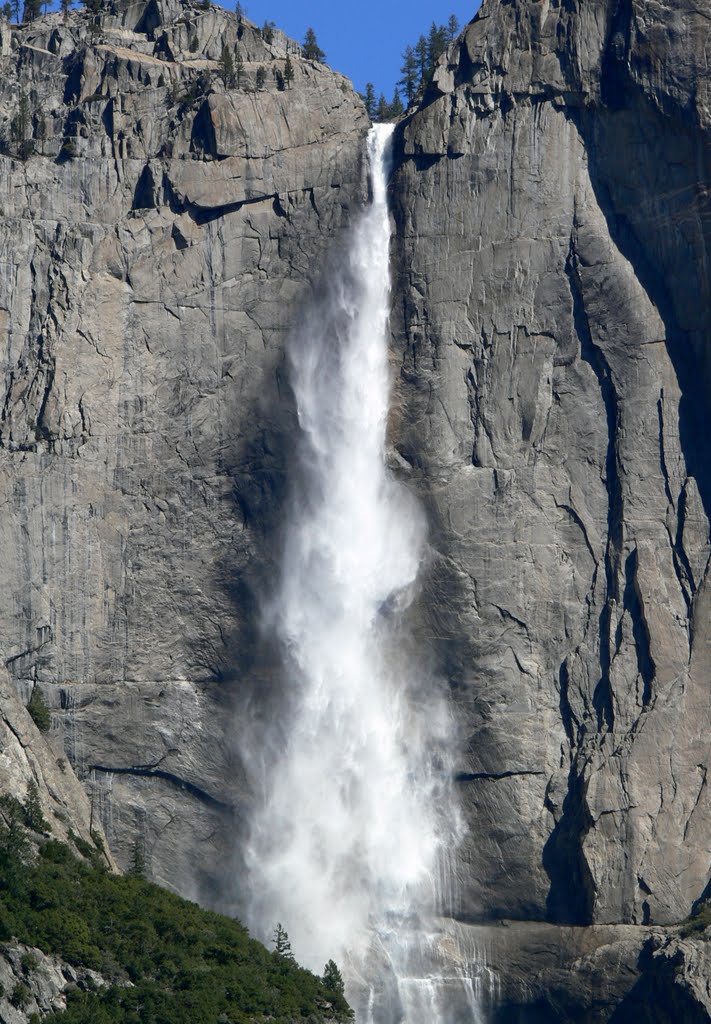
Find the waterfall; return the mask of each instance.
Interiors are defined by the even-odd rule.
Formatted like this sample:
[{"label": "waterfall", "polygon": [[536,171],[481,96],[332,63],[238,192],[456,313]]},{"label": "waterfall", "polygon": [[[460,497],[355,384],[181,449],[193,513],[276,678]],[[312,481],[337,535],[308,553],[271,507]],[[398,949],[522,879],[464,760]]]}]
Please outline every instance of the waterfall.
[{"label": "waterfall", "polygon": [[296,958],[320,975],[327,958],[338,960],[359,1024],[445,1024],[477,1020],[472,984],[442,955],[436,918],[439,902],[446,897],[446,853],[456,845],[459,818],[450,790],[451,725],[441,687],[417,664],[403,622],[424,553],[425,523],[416,501],[385,469],[385,441],[389,394],[388,347],[390,221],[386,202],[391,126],[377,125],[367,139],[373,200],[353,228],[346,254],[332,263],[322,296],[311,304],[289,345],[291,382],[298,409],[299,436],[295,438],[294,473],[280,584],[265,617],[282,652],[285,695],[278,722],[254,730],[251,758],[260,762],[259,796],[245,853],[249,896],[248,924],[267,941],[278,920],[287,929]]}]

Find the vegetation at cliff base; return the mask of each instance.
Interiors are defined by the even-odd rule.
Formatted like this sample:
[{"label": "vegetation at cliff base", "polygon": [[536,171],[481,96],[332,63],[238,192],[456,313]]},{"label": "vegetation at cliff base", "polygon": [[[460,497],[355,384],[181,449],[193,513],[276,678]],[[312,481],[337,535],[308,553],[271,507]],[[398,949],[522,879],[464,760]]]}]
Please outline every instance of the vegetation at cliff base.
[{"label": "vegetation at cliff base", "polygon": [[18,941],[58,955],[73,965],[99,971],[108,984],[93,991],[70,991],[67,1010],[41,1018],[47,1024],[242,1024],[267,1020],[276,1024],[305,1020],[316,1023],[326,1019],[349,1020],[350,1011],[329,970],[325,982],[298,966],[292,956],[268,949],[250,937],[240,922],[204,910],[141,878],[138,870],[128,877],[109,874],[96,851],[90,861],[80,860],[69,847],[54,840],[44,840],[34,854],[19,812],[9,820],[4,808],[0,840],[0,942]]}]

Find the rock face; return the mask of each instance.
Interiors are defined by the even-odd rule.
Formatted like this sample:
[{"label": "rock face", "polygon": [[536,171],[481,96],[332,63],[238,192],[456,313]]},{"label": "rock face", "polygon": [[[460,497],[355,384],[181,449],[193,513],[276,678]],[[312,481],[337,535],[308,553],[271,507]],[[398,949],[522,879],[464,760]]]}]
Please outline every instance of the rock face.
[{"label": "rock face", "polygon": [[65,1011],[67,1004],[66,992],[71,989],[94,990],[108,983],[100,973],[86,968],[76,968],[55,956],[48,956],[39,949],[21,944],[4,944],[0,958],[0,1021],[4,1024],[25,1024],[49,1013]]},{"label": "rock face", "polygon": [[[4,669],[0,669],[0,797],[17,799],[22,803],[35,796],[45,822],[47,834],[64,843],[71,843],[75,839],[90,846],[105,849],[105,844],[100,819],[96,816],[85,791],[65,757],[59,756],[41,733],[17,694]],[[105,850],[108,867],[114,866],[110,853]],[[6,808],[0,805],[0,816],[4,816]]]},{"label": "rock face", "polygon": [[470,835],[463,855],[461,899],[450,912],[469,921],[500,916],[577,924],[674,922],[684,918],[708,884],[711,823],[708,786],[711,662],[709,658],[709,357],[709,82],[706,63],[707,13],[691,2],[485,0],[480,13],[442,59],[424,101],[398,132],[399,163],[392,188],[397,225],[394,360],[399,375],[392,438],[429,510],[433,550],[418,622],[452,687],[464,748],[458,777]]},{"label": "rock face", "polygon": [[[247,21],[210,5],[151,1],[117,4],[94,21],[84,12],[48,16],[21,28],[3,25],[0,64],[0,121],[5,141],[0,163],[0,302],[1,364],[0,476],[4,507],[0,530],[4,584],[0,612],[1,654],[20,693],[37,684],[53,709],[53,734],[90,787],[119,860],[125,865],[138,835],[154,877],[195,898],[209,899],[210,881],[233,845],[231,820],[241,790],[231,744],[232,678],[246,675],[255,645],[255,582],[270,580],[268,546],[290,449],[281,368],[286,334],[316,282],[319,268],[367,193],[362,139],[369,125],[361,102],[343,76],[300,57],[299,47],[277,32],[268,40]],[[233,56],[240,83],[224,87],[219,60],[225,45]],[[290,88],[282,79],[288,52],[295,72]]]},{"label": "rock face", "polygon": [[[480,13],[443,57],[422,103],[398,127],[393,182],[394,248],[392,463],[426,504],[432,546],[414,625],[450,686],[462,739],[458,781],[468,828],[448,928],[502,980],[491,1009],[503,1021],[645,1021],[641,1007],[658,1006],[656,1021],[709,1019],[705,943],[662,932],[706,893],[711,855],[709,511],[711,507],[708,231],[711,181],[706,12],[689,0],[486,0]],[[60,829],[88,837],[98,817],[121,864],[139,841],[153,878],[209,904],[223,891],[246,793],[233,740],[235,707],[270,694],[270,655],[260,636],[258,609],[278,557],[280,515],[294,419],[282,363],[289,330],[367,191],[363,140],[368,124],[363,106],[344,77],[308,60],[278,31],[269,40],[243,18],[192,0],[118,0],[101,14],[49,15],[24,28],[0,22],[0,345],[1,650],[12,684],[0,682],[6,789],[21,796],[32,777]],[[36,685],[52,707],[51,747],[39,736],[21,705]],[[90,791],[90,804],[73,778],[60,784],[62,749]],[[224,82],[223,48],[234,54],[239,83]],[[502,916],[523,922],[507,929],[486,925]],[[288,54],[296,75],[290,88],[283,78]]]}]

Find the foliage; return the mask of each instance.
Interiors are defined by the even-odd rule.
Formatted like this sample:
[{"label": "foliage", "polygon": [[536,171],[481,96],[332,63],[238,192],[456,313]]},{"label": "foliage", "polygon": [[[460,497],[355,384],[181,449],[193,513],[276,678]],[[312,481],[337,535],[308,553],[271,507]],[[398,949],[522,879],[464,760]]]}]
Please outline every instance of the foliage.
[{"label": "foliage", "polygon": [[131,860],[128,873],[133,877],[138,878],[145,878],[146,871],[145,862],[145,857],[142,845],[137,838],[134,843]]},{"label": "foliage", "polygon": [[28,784],[26,797],[23,807],[25,825],[34,832],[43,833],[48,831],[49,827],[42,810],[37,783],[32,779]]},{"label": "foliage", "polygon": [[332,992],[343,995],[344,991],[344,982],[340,971],[334,960],[330,959],[326,964],[324,969],[323,982],[325,988]]},{"label": "foliage", "polygon": [[401,77],[398,84],[402,89],[409,105],[419,93],[423,92],[429,82],[435,66],[439,58],[446,49],[448,44],[454,40],[460,28],[456,16],[451,14],[446,24],[439,25],[433,21],[427,36],[421,34],[414,47],[409,44],[402,53]]},{"label": "foliage", "polygon": [[402,78],[398,84],[403,88],[409,105],[415,97],[419,85],[418,66],[413,47],[408,45],[403,54],[403,62],[401,69]]},{"label": "foliage", "polygon": [[273,21],[265,21],[261,31],[262,36],[265,42],[270,45],[273,44],[275,24]]},{"label": "foliage", "polygon": [[699,905],[691,916],[685,921],[680,930],[681,937],[686,938],[694,934],[703,933],[711,924],[711,902],[704,902]]},{"label": "foliage", "polygon": [[40,15],[40,0],[24,0],[23,11],[23,22],[25,23],[33,21]]},{"label": "foliage", "polygon": [[381,93],[376,103],[374,85],[368,81],[365,94],[361,94],[368,115],[372,122],[382,122],[397,119],[404,111],[399,92],[395,89],[392,102],[388,103],[383,93]]},{"label": "foliage", "polygon": [[375,90],[372,82],[367,82],[365,94],[361,94],[368,116],[372,120],[374,120],[376,115],[376,107]]},{"label": "foliage", "polygon": [[325,52],[319,47],[313,27],[309,27],[305,34],[303,47],[302,48],[303,56],[307,59],[319,62],[324,62],[326,58]]},{"label": "foliage", "polygon": [[11,21],[13,15],[13,11],[12,4],[7,2],[2,5],[2,16],[6,21]]},{"label": "foliage", "polygon": [[273,937],[273,941],[275,948],[275,954],[282,958],[290,961],[294,961],[294,959],[288,934],[279,921],[274,930]]},{"label": "foliage", "polygon": [[[70,992],[66,1011],[43,1016],[43,1024],[215,1024],[249,1024],[261,1020],[284,1024],[305,1017],[315,1023],[327,1018],[347,1021],[351,1015],[343,996],[297,965],[291,955],[265,950],[238,922],[207,911],[137,877],[120,877],[76,858],[68,847],[52,839],[42,844],[33,864],[26,844],[16,842],[23,808],[6,800],[1,809],[5,825],[0,828],[0,933],[50,954],[59,954],[71,964],[101,971],[109,984],[104,989]],[[22,982],[12,993],[17,1006],[25,997]]]},{"label": "foliage", "polygon": [[220,68],[219,74],[222,79],[225,89],[233,88],[236,84],[236,78],[234,62],[231,51],[227,45],[223,45],[219,64]]},{"label": "foliage", "polygon": [[75,140],[70,137],[65,137],[62,142],[59,154],[59,159],[62,161],[73,158],[77,153],[77,148]]},{"label": "foliage", "polygon": [[256,75],[256,85],[257,89],[262,89],[264,85],[266,78],[266,72],[265,67],[261,65],[257,68]]},{"label": "foliage", "polygon": [[392,99],[389,106],[389,115],[390,119],[395,119],[401,116],[404,112],[404,108],[400,94],[397,88],[395,88]]},{"label": "foliage", "polygon": [[25,1008],[29,1003],[31,999],[31,993],[29,988],[24,982],[18,982],[15,986],[10,998],[10,1002],[16,1009],[21,1010]]},{"label": "foliage", "polygon": [[[46,732],[50,729],[51,723],[50,711],[42,693],[36,685],[32,691],[31,697],[27,707],[27,709],[35,724],[41,732]],[[20,103],[21,110],[23,101],[27,103],[23,96]],[[27,124],[25,121],[24,132],[26,136]],[[25,110],[25,118],[28,118],[27,110]]]},{"label": "foliage", "polygon": [[197,35],[193,35],[189,45],[189,49],[191,53],[197,52],[199,48],[199,43]]},{"label": "foliage", "polygon": [[289,55],[287,54],[284,67],[283,77],[287,88],[289,88],[294,79],[294,67]]},{"label": "foliage", "polygon": [[[33,141],[30,137],[31,115],[29,102],[25,94],[20,94],[18,109],[10,124],[10,137],[15,146],[16,155],[23,161],[29,158],[34,149]],[[49,728],[49,712],[45,705],[47,720],[47,728]],[[33,697],[35,692],[33,689]]]},{"label": "foliage", "polygon": [[244,61],[236,43],[235,42],[234,51],[234,65],[235,85],[239,88],[244,71]]}]

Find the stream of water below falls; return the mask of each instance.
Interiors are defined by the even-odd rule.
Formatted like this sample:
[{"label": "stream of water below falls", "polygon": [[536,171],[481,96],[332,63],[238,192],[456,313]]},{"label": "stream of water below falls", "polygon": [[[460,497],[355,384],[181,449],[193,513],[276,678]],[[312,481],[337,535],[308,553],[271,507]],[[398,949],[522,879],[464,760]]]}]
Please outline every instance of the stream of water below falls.
[{"label": "stream of water below falls", "polygon": [[320,975],[328,958],[336,959],[346,979],[346,992],[360,1024],[480,1024],[476,977],[437,924],[439,908],[452,902],[450,859],[462,827],[451,784],[452,723],[441,685],[416,651],[405,624],[426,542],[424,518],[414,498],[386,472],[384,455],[389,396],[388,348],[390,219],[386,200],[392,126],[376,125],[367,139],[373,201],[353,227],[346,253],[332,261],[329,277],[289,343],[290,375],[300,421],[280,585],[264,617],[283,654],[285,703],[276,721],[257,727],[251,746],[261,766],[258,784],[261,799],[254,813],[246,853],[250,899],[248,922],[253,932],[268,941],[277,922],[286,927],[296,959]]}]

